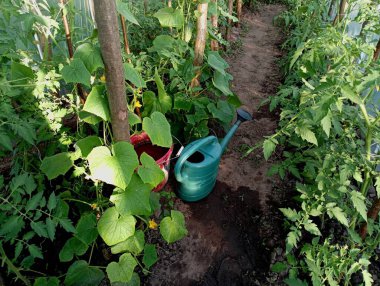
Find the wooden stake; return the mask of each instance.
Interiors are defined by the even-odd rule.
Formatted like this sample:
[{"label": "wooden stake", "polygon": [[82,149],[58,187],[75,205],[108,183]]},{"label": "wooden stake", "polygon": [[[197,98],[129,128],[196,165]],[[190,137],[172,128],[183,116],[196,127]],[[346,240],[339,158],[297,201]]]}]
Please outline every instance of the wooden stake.
[{"label": "wooden stake", "polygon": [[340,21],[341,22],[345,15],[345,11],[347,7],[347,0],[341,0],[340,5],[339,12],[336,16],[334,20],[333,25],[337,25]]},{"label": "wooden stake", "polygon": [[[74,55],[70,29],[69,26],[65,13],[62,10],[62,18],[64,26],[65,32],[66,41],[68,49],[69,55],[70,60],[72,60]],[[87,96],[87,94],[83,87],[82,88],[81,84],[78,83],[75,85],[81,102],[83,104],[85,103]],[[64,0],[60,0],[61,5],[64,6],[65,4]]]},{"label": "wooden stake", "polygon": [[[211,15],[211,24],[214,29],[214,30],[217,34],[218,30],[218,15],[216,11],[216,14]],[[211,42],[211,50],[214,51],[218,51],[219,49],[219,45],[217,40],[212,39]],[[212,2],[214,2],[217,8],[218,3],[217,0],[212,0]]]},{"label": "wooden stake", "polygon": [[236,23],[236,27],[240,28],[242,19],[242,0],[237,0],[237,14],[238,22]]},{"label": "wooden stake", "polygon": [[379,59],[380,53],[380,38],[377,44],[373,59],[373,61],[377,61]]},{"label": "wooden stake", "polygon": [[197,35],[195,43],[194,54],[194,63],[193,63],[195,67],[199,67],[199,70],[194,78],[191,83],[191,87],[198,86],[200,85],[199,82],[198,78],[200,77],[201,73],[200,67],[203,65],[204,52],[206,43],[207,29],[207,19],[208,3],[204,3],[202,4],[198,4],[198,11],[201,16],[198,18],[197,23]]},{"label": "wooden stake", "polygon": [[[122,29],[124,44],[124,50],[127,55],[131,54],[130,53],[129,42],[128,40],[127,29],[124,16],[123,17],[120,13],[120,18]],[[130,63],[130,58],[129,61]]]},{"label": "wooden stake", "polygon": [[[66,41],[68,49],[70,59],[74,58],[73,57],[73,47],[70,30],[66,15],[64,14],[66,13],[62,12],[62,18],[64,26],[65,32]],[[60,0],[61,5],[63,6],[65,5],[64,0]]]},{"label": "wooden stake", "polygon": [[148,3],[149,5],[148,0],[144,0],[144,13],[145,15],[148,11]]},{"label": "wooden stake", "polygon": [[[228,17],[227,24],[227,25],[225,33],[225,40],[228,41],[230,40],[230,28],[231,30],[232,20],[229,18]],[[233,13],[233,8],[234,0],[229,0],[228,5],[228,12],[231,16]]]},{"label": "wooden stake", "polygon": [[128,113],[126,96],[124,70],[123,67],[119,33],[115,33],[118,29],[117,15],[115,1],[103,0],[94,0],[95,12],[95,16],[98,28],[98,35],[101,51],[105,65],[106,83],[110,108],[113,134],[115,141],[130,141],[130,133],[128,119]]},{"label": "wooden stake", "polygon": [[[376,199],[372,206],[367,215],[368,219],[372,219],[376,221],[380,211],[380,199]],[[361,227],[359,232],[360,236],[362,239],[363,240],[366,238],[367,234],[368,227],[367,223],[364,223]]]}]

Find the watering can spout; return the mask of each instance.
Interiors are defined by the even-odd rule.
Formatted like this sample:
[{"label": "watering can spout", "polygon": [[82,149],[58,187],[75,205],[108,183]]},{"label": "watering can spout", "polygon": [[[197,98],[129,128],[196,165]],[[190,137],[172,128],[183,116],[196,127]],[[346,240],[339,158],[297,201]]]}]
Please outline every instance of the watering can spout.
[{"label": "watering can spout", "polygon": [[223,139],[220,144],[221,145],[222,153],[223,153],[228,145],[229,141],[230,141],[240,125],[242,123],[246,121],[250,121],[253,119],[251,114],[243,109],[239,108],[238,110],[237,108],[237,119],[235,123]]}]

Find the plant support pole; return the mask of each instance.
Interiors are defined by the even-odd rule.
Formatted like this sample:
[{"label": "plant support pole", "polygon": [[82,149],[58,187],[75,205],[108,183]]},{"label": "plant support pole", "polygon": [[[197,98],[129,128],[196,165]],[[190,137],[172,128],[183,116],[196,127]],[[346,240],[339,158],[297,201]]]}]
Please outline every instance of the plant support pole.
[{"label": "plant support pole", "polygon": [[194,54],[194,66],[199,68],[199,69],[196,73],[196,74],[191,83],[191,87],[197,86],[201,85],[199,83],[198,77],[199,78],[201,74],[201,66],[203,65],[203,61],[206,42],[206,37],[208,32],[207,29],[207,21],[208,3],[204,3],[202,4],[198,4],[198,11],[200,15],[197,21],[197,35],[195,43]]},{"label": "plant support pole", "polygon": [[[69,55],[70,60],[72,60],[74,55],[70,29],[69,26],[66,15],[65,14],[63,10],[62,11],[62,18],[64,26],[65,32],[66,41],[68,49]],[[86,100],[87,94],[85,90],[83,88],[81,84],[77,83],[78,84],[75,84],[81,103],[84,104]],[[64,0],[60,0],[60,4],[62,5],[62,10],[65,4]]]},{"label": "plant support pole", "polygon": [[[62,18],[64,26],[65,32],[66,41],[68,49],[69,54],[69,58],[72,59],[73,57],[73,47],[70,30],[66,15],[63,10],[62,13]],[[63,8],[65,4],[64,1],[65,0],[60,0],[62,7]]]},{"label": "plant support pole", "polygon": [[106,83],[108,94],[111,116],[113,136],[115,141],[130,141],[127,104],[126,97],[124,72],[121,53],[120,38],[118,31],[118,25],[116,7],[114,0],[95,0],[94,2],[96,23],[98,27],[98,34],[101,51],[103,59],[105,65]]},{"label": "plant support pole", "polygon": [[[218,31],[218,16],[217,9],[216,9],[216,13],[211,15],[211,24],[216,34]],[[214,51],[218,51],[219,49],[219,45],[217,40],[213,39],[211,41],[211,50]],[[214,2],[216,7],[217,7],[218,3],[217,0],[212,0],[212,2]]]},{"label": "plant support pole", "polygon": [[242,16],[242,0],[237,0],[237,14],[238,22],[236,23],[236,27],[240,28],[241,24]]},{"label": "plant support pole", "polygon": [[148,0],[144,0],[144,15],[146,15],[148,11]]},{"label": "plant support pole", "polygon": [[[227,20],[227,24],[225,34],[225,40],[228,41],[230,40],[230,31],[232,23],[232,21],[229,17]],[[228,5],[228,12],[231,16],[233,13],[233,8],[234,0],[229,0]]]},{"label": "plant support pole", "polygon": [[334,20],[333,24],[334,26],[338,24],[340,22],[341,22],[345,15],[345,11],[347,7],[347,0],[341,0],[340,5],[339,11]]},{"label": "plant support pole", "polygon": [[[129,43],[128,38],[127,29],[124,16],[123,17],[120,13],[120,19],[122,28],[124,44],[124,50],[127,55],[131,54],[130,53]],[[130,63],[130,58],[129,61]]]},{"label": "plant support pole", "polygon": [[379,40],[376,47],[373,59],[373,61],[377,61],[379,59],[380,51],[380,38]]}]

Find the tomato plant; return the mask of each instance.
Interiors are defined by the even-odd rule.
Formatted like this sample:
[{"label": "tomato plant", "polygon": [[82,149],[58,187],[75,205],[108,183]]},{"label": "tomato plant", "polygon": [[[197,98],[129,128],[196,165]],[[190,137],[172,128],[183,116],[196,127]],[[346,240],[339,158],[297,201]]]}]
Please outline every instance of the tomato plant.
[{"label": "tomato plant", "polygon": [[[351,285],[352,274],[360,272],[365,285],[372,285],[373,279],[368,269],[379,242],[378,213],[374,214],[368,209],[377,202],[370,193],[380,196],[380,178],[377,167],[380,163],[377,150],[380,136],[379,96],[380,66],[375,52],[380,30],[378,20],[380,16],[377,4],[370,1],[341,1],[339,16],[337,1],[288,1],[290,9],[277,19],[287,27],[288,38],[283,46],[290,52],[282,66],[287,76],[277,95],[272,98],[270,104],[271,110],[281,107],[280,127],[277,133],[267,138],[263,144],[265,158],[270,157],[278,144],[287,145],[282,162],[272,167],[270,174],[278,173],[283,179],[288,172],[296,178],[298,209],[287,208],[281,209],[287,220],[289,231],[286,241],[286,250],[288,257],[289,277],[285,282],[289,285],[307,285],[309,279],[313,285]],[[335,14],[331,15],[330,3]],[[310,278],[301,281],[306,274]]]}]

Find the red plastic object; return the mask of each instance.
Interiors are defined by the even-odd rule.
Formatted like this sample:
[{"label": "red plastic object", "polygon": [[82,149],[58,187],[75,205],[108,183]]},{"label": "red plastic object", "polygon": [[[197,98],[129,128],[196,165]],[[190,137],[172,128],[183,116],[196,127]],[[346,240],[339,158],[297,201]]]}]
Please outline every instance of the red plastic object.
[{"label": "red plastic object", "polygon": [[157,186],[152,191],[156,192],[160,191],[164,187],[168,180],[169,171],[170,167],[170,158],[173,151],[173,145],[169,148],[162,147],[154,145],[152,145],[151,141],[147,133],[144,132],[140,134],[135,134],[131,136],[131,143],[134,147],[137,154],[139,158],[142,153],[146,153],[152,157],[153,157],[156,162],[163,171],[165,175],[164,180]]}]

